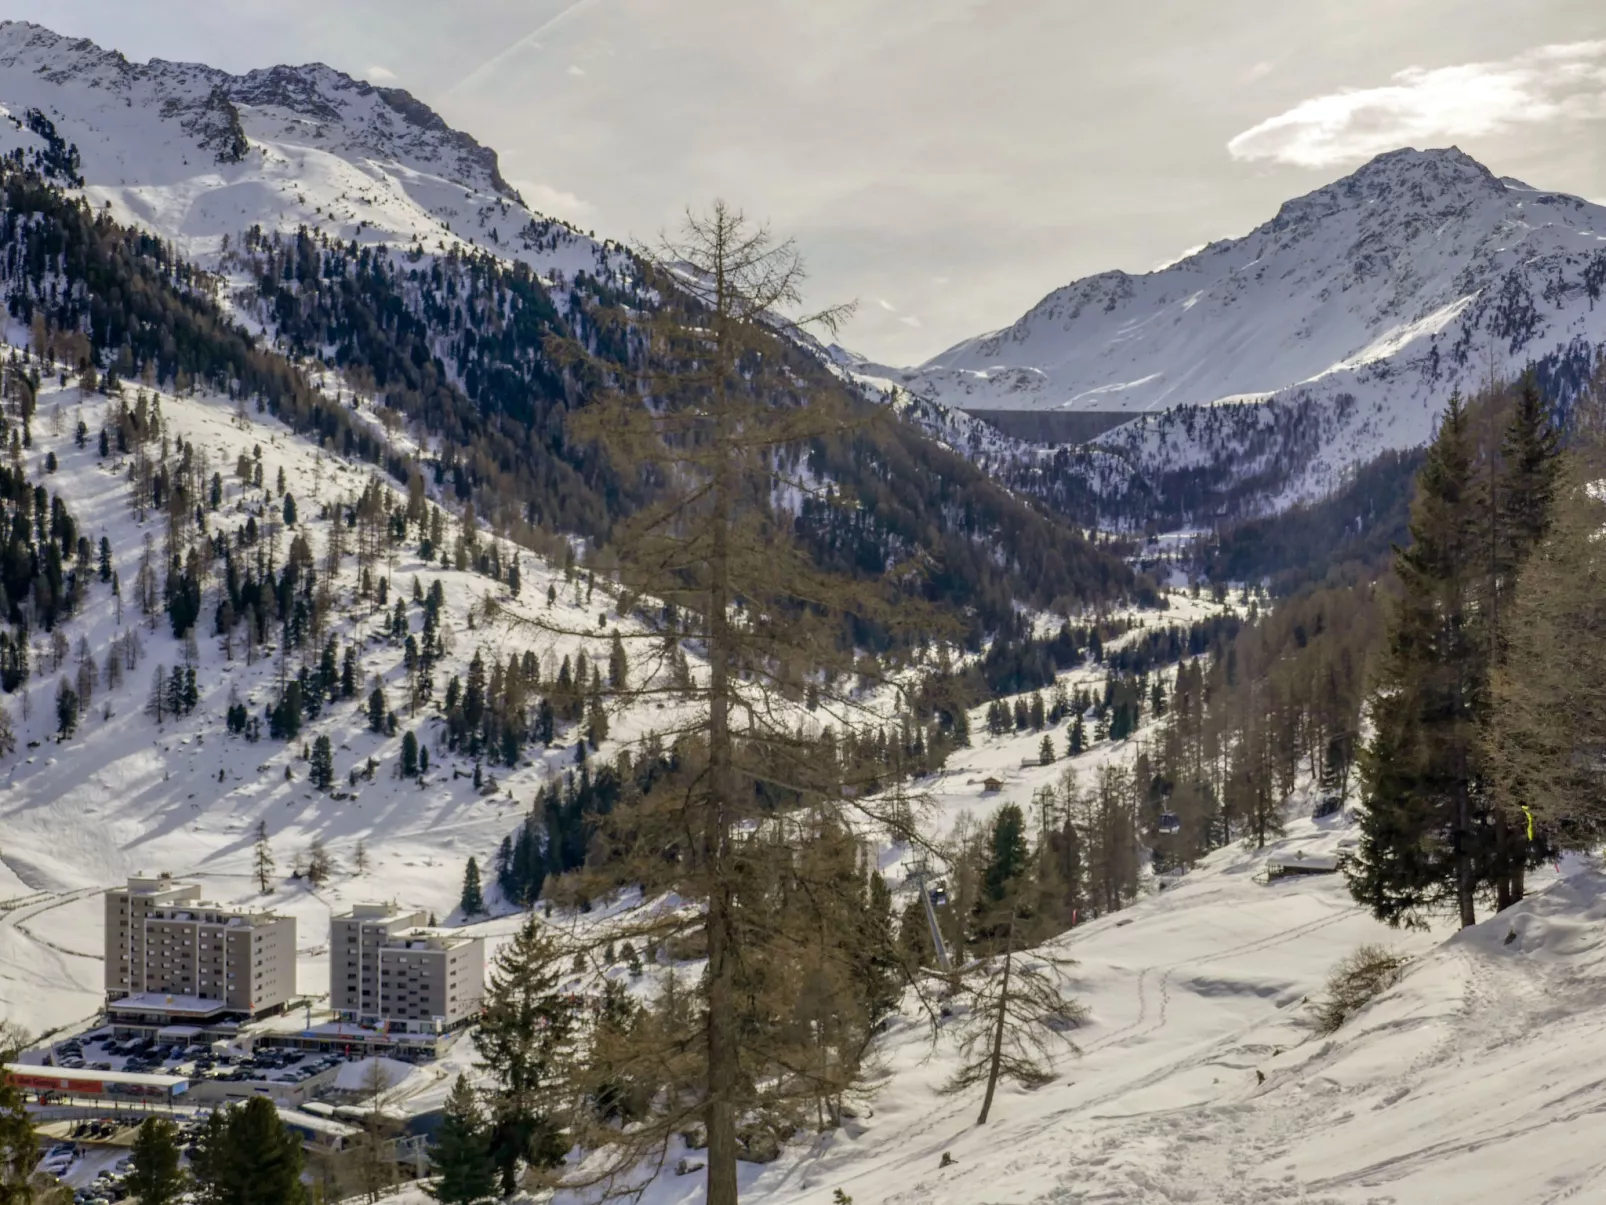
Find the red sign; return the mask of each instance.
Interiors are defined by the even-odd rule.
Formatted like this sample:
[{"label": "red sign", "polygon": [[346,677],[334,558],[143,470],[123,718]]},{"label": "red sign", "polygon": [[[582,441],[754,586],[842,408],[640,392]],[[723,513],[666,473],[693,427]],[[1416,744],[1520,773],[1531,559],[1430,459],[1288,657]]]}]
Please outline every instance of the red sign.
[{"label": "red sign", "polygon": [[37,1074],[12,1073],[7,1073],[7,1080],[14,1086],[42,1091],[61,1091],[100,1094],[104,1091],[102,1081],[66,1079],[41,1073]]}]

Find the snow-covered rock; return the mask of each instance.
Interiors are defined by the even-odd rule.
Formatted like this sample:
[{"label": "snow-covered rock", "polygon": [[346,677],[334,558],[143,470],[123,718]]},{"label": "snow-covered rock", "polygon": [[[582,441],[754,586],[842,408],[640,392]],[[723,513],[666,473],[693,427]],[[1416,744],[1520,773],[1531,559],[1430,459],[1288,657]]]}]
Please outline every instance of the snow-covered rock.
[{"label": "snow-covered rock", "polygon": [[235,75],[203,65],[152,60],[141,64],[87,40],[68,39],[30,22],[0,21],[0,119],[0,153],[44,151],[49,141],[35,110],[62,142],[77,147],[83,196],[121,221],[142,226],[172,241],[186,257],[205,263],[252,225],[268,231],[321,230],[338,239],[420,245],[429,253],[472,244],[504,257],[525,260],[542,272],[592,270],[604,251],[594,239],[530,211],[499,173],[496,152],[450,126],[410,93],[357,80],[322,64],[278,66]]}]

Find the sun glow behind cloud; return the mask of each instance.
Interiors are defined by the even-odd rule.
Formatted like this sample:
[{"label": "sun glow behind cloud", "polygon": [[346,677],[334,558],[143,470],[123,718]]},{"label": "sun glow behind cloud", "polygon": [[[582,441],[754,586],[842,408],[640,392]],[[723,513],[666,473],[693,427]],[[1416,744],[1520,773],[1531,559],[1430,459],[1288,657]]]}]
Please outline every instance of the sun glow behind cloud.
[{"label": "sun glow behind cloud", "polygon": [[1310,168],[1325,168],[1358,161],[1397,147],[1479,137],[1530,124],[1606,118],[1606,40],[1539,46],[1509,59],[1432,68],[1411,67],[1394,74],[1390,83],[1369,88],[1347,89],[1311,98],[1240,133],[1226,144],[1231,157],[1243,161],[1272,161]]}]

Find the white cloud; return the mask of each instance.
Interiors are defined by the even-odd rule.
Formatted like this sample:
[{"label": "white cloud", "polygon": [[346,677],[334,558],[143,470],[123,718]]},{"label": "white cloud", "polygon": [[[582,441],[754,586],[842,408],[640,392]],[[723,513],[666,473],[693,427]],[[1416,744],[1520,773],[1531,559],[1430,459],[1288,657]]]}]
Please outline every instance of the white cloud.
[{"label": "white cloud", "polygon": [[884,298],[878,298],[877,303],[881,308],[889,312],[896,312],[896,307]]},{"label": "white cloud", "polygon": [[919,318],[913,315],[907,315],[898,320],[907,327],[918,329],[923,326]]},{"label": "white cloud", "polygon": [[515,180],[511,182],[531,209],[545,215],[572,220],[588,219],[594,216],[594,206],[573,193],[543,183],[523,180]]},{"label": "white cloud", "polygon": [[1515,126],[1569,119],[1606,118],[1606,40],[1539,46],[1509,59],[1436,68],[1411,67],[1395,74],[1388,85],[1345,90],[1314,97],[1237,135],[1226,144],[1231,157],[1245,161],[1269,160],[1317,169],[1360,160],[1406,145],[1425,145],[1493,134]]},{"label": "white cloud", "polygon": [[586,73],[583,68],[575,64],[570,64],[567,69],[567,73],[571,76],[584,76]]},{"label": "white cloud", "polygon": [[382,65],[374,64],[365,68],[363,72],[365,78],[372,82],[379,83],[387,83],[393,81],[397,78],[396,73]]}]

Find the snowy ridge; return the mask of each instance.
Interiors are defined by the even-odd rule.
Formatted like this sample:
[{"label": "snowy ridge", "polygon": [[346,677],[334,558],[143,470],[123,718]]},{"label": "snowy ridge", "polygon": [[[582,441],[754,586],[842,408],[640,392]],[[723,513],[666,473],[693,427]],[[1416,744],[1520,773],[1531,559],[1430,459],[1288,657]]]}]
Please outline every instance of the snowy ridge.
[{"label": "snowy ridge", "polygon": [[0,117],[0,153],[39,151],[46,142],[26,125],[28,111],[37,109],[80,154],[84,197],[120,221],[149,229],[173,242],[185,257],[205,264],[251,226],[289,233],[303,226],[342,241],[420,244],[430,253],[470,245],[526,262],[544,274],[593,269],[613,251],[562,223],[532,213],[499,173],[497,156],[402,89],[376,87],[320,64],[271,67],[236,76],[207,66],[152,60],[141,65],[86,40],[71,40],[28,22],[0,21]]},{"label": "snowy ridge", "polygon": [[[1155,416],[1174,409],[1271,402],[1347,409],[1306,474],[1306,491],[1331,481],[1345,466],[1385,450],[1421,443],[1449,392],[1474,388],[1492,373],[1508,377],[1536,359],[1606,342],[1606,207],[1501,178],[1456,148],[1385,153],[1341,180],[1286,203],[1274,218],[1243,237],[1216,242],[1164,269],[1137,276],[1117,271],[1090,276],[1053,292],[1009,328],[965,341],[896,378],[914,393],[955,408],[1125,412],[1146,420],[1101,437],[1158,470],[1189,462],[1187,449],[1162,447],[1167,425]],[[1214,458],[1194,448],[1194,462]]]}]

